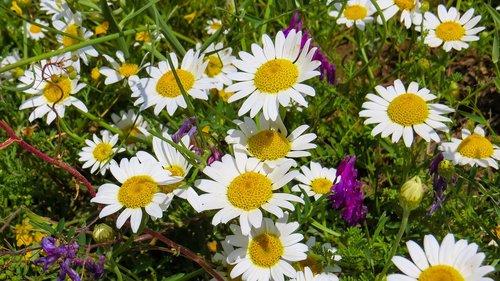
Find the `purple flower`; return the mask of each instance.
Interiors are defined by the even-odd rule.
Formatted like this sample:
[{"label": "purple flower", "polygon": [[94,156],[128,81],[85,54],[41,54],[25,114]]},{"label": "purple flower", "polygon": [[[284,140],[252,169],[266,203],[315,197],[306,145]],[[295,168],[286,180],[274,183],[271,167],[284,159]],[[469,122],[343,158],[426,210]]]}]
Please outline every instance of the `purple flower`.
[{"label": "purple flower", "polygon": [[216,146],[211,146],[211,154],[207,160],[207,165],[210,166],[213,162],[217,161],[221,161],[222,157],[221,153],[214,147]]},{"label": "purple flower", "polygon": [[57,261],[59,265],[60,269],[59,278],[58,276],[57,281],[62,281],[66,280],[67,275],[71,280],[75,281],[79,281],[81,280],[78,274],[75,270],[71,268],[72,263],[76,256],[76,252],[80,246],[76,243],[70,244],[62,244],[56,247],[56,239],[52,237],[43,237],[41,243],[42,248],[47,255],[34,261],[35,264],[44,263],[43,270],[46,271],[50,267]]},{"label": "purple flower", "polygon": [[[329,84],[336,84],[336,66],[328,60],[327,56],[322,53],[318,46],[317,49],[313,56],[312,60],[317,60],[321,62],[320,71],[320,75],[319,79],[321,80],[326,79]],[[295,11],[289,26],[283,30],[285,37],[287,37],[291,30],[294,29],[298,31],[302,31],[303,22],[301,18],[299,22],[299,13]],[[313,38],[309,36],[309,31],[310,30],[306,29],[302,36],[301,45],[301,50],[309,38],[311,38],[311,43],[309,47],[309,50],[314,47],[313,44]]]},{"label": "purple flower", "polygon": [[364,194],[361,188],[361,184],[357,179],[357,171],[354,167],[356,156],[346,156],[337,169],[336,178],[334,182],[337,182],[337,178],[340,176],[338,183],[334,184],[330,190],[334,193],[328,196],[332,202],[332,206],[336,209],[341,209],[340,215],[352,226],[362,222],[366,216],[367,212],[367,207],[363,204]]},{"label": "purple flower", "polygon": [[454,169],[452,164],[448,160],[444,160],[444,157],[442,153],[439,153],[435,159],[431,163],[429,169],[429,173],[433,178],[433,187],[434,197],[433,204],[430,209],[426,214],[429,215],[433,214],[441,205],[446,199],[444,193],[447,188],[449,180],[455,185],[456,179],[454,175]]},{"label": "purple flower", "polygon": [[177,132],[172,135],[172,140],[176,143],[178,143],[181,138],[185,135],[187,134],[192,138],[193,136],[196,132],[196,126],[194,126],[196,119],[195,117],[188,117],[190,118],[186,118],[183,124],[179,129]]}]

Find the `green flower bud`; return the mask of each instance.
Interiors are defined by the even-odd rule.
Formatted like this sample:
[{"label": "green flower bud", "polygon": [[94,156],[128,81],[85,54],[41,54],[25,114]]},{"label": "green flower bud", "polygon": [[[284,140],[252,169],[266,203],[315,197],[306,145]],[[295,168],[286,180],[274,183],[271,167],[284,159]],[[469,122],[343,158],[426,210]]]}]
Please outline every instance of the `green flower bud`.
[{"label": "green flower bud", "polygon": [[430,5],[428,1],[422,1],[421,4],[420,10],[422,13],[426,13],[424,12],[429,11]]},{"label": "green flower bud", "polygon": [[403,184],[400,191],[400,201],[403,208],[409,211],[415,210],[419,205],[422,200],[425,191],[421,182],[421,177],[415,176]]},{"label": "green flower bud", "polygon": [[450,94],[450,96],[454,98],[454,99],[458,99],[460,96],[460,90],[458,84],[455,82],[451,82],[448,90]]},{"label": "green flower bud", "polygon": [[79,56],[76,55],[72,55],[71,58],[72,61],[75,62],[79,60]]},{"label": "green flower bud", "polygon": [[114,237],[114,231],[111,227],[106,224],[102,223],[95,226],[93,232],[93,236],[94,240],[98,243],[101,243],[111,241]]},{"label": "green flower bud", "polygon": [[76,78],[78,74],[77,73],[76,71],[71,71],[73,72],[68,72],[68,78],[72,80]]},{"label": "green flower bud", "polygon": [[417,63],[420,69],[425,71],[429,70],[431,66],[430,61],[424,58],[420,58]]},{"label": "green flower bud", "polygon": [[75,72],[75,68],[73,66],[69,66],[65,68],[67,69],[66,70],[68,73]]},{"label": "green flower bud", "polygon": [[438,174],[444,177],[448,182],[452,181],[452,178],[455,172],[455,167],[451,161],[449,160],[444,160],[440,162],[438,166]]}]

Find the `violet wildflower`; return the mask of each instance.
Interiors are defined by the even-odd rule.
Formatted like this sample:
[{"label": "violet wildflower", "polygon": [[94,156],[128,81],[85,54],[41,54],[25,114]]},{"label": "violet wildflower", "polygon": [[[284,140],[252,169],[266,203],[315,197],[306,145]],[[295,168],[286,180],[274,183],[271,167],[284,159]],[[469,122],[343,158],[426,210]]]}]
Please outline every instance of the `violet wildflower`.
[{"label": "violet wildflower", "polygon": [[33,262],[36,264],[43,263],[43,270],[45,271],[55,263],[57,262],[60,268],[60,272],[57,281],[62,281],[66,280],[66,275],[73,281],[79,281],[81,280],[77,272],[71,267],[76,256],[76,252],[80,246],[76,243],[70,244],[62,244],[56,247],[56,239],[52,237],[43,237],[41,243],[42,248],[47,254],[47,256],[38,259]]},{"label": "violet wildflower", "polygon": [[183,124],[179,129],[177,132],[172,135],[172,140],[176,143],[178,143],[181,138],[185,135],[188,134],[192,139],[192,137],[196,131],[196,126],[194,126],[196,119],[195,117],[188,117],[190,118],[186,118]]},{"label": "violet wildflower", "polygon": [[337,182],[332,186],[331,191],[334,193],[328,196],[332,202],[332,206],[336,209],[341,209],[340,215],[352,226],[362,222],[366,216],[367,212],[367,207],[363,204],[364,194],[361,188],[361,184],[357,179],[357,171],[354,167],[356,156],[346,156],[342,161],[337,169],[336,178],[333,182]]},{"label": "violet wildflower", "polygon": [[213,162],[217,161],[221,161],[222,157],[222,154],[214,147],[216,146],[212,146],[210,147],[211,151],[211,154],[207,160],[207,165],[210,166]]},{"label": "violet wildflower", "polygon": [[[312,58],[313,60],[317,60],[321,62],[320,71],[320,75],[319,79],[321,80],[326,79],[329,84],[335,84],[336,78],[336,66],[328,60],[327,56],[321,52],[319,47],[318,47]],[[299,13],[295,12],[293,16],[289,26],[285,29],[282,30],[286,38],[290,30],[294,29],[301,32],[303,23],[302,19],[299,20]],[[310,37],[308,28],[303,32],[303,36],[301,42],[301,50]],[[313,45],[313,39],[311,35],[311,43],[309,47],[309,50],[316,46]]]},{"label": "violet wildflower", "polygon": [[89,258],[86,258],[85,261],[81,259],[77,258],[74,263],[76,265],[83,267],[92,275],[93,279],[99,279],[103,277],[104,275],[104,270],[105,256],[100,255],[102,256],[99,257],[99,261],[97,264],[93,259]]},{"label": "violet wildflower", "polygon": [[430,175],[433,176],[433,187],[434,197],[433,204],[427,214],[430,215],[436,211],[446,199],[444,193],[446,190],[449,182],[455,185],[456,179],[454,175],[454,167],[450,160],[444,160],[444,157],[442,153],[439,153],[435,159],[431,163],[429,170]]}]

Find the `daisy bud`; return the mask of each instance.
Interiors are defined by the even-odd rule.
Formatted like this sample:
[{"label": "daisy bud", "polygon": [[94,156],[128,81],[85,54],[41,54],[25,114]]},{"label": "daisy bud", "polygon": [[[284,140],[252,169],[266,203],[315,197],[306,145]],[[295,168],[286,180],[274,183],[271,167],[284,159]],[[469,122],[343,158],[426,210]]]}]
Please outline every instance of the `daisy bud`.
[{"label": "daisy bud", "polygon": [[68,72],[68,78],[72,80],[76,78],[78,74],[76,71],[70,71],[72,72]]},{"label": "daisy bud", "polygon": [[422,1],[421,5],[420,10],[422,13],[422,14],[426,12],[427,11],[429,11],[430,6],[428,1]]},{"label": "daisy bud", "polygon": [[95,226],[93,232],[93,236],[94,240],[98,243],[101,243],[111,241],[114,237],[114,231],[111,227],[106,224],[102,223]]},{"label": "daisy bud", "polygon": [[426,71],[430,69],[431,65],[429,61],[430,60],[424,59],[426,58],[422,58],[418,60],[417,64],[420,69]]},{"label": "daisy bud", "polygon": [[71,61],[76,62],[79,60],[79,56],[75,55],[72,55],[71,57]]},{"label": "daisy bud", "polygon": [[400,201],[403,208],[409,211],[415,210],[419,205],[422,200],[425,191],[421,182],[421,180],[417,175],[403,184],[400,191]]},{"label": "daisy bud", "polygon": [[440,162],[438,166],[438,174],[443,177],[450,182],[451,182],[455,173],[455,167],[451,161],[449,160],[444,160]]},{"label": "daisy bud", "polygon": [[450,96],[454,98],[454,99],[458,99],[460,97],[460,93],[458,85],[456,82],[451,82],[448,90],[450,94]]}]

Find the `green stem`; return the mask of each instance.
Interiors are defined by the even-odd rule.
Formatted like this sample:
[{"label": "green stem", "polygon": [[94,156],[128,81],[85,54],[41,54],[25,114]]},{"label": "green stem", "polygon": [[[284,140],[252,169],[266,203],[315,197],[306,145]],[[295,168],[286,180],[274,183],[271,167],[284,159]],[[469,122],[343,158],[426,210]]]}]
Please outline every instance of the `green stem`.
[{"label": "green stem", "polygon": [[399,230],[397,234],[397,236],[392,245],[390,254],[388,260],[386,260],[385,265],[382,271],[379,275],[379,276],[383,278],[387,272],[387,271],[392,263],[391,260],[392,258],[395,254],[399,246],[402,237],[404,233],[408,223],[409,216],[411,212],[410,210],[403,209],[403,215]]},{"label": "green stem", "polygon": [[59,121],[62,128],[65,132],[68,135],[72,138],[82,143],[86,140],[85,139],[79,136],[72,132],[70,128],[68,126],[66,122],[61,118],[60,117]]}]

